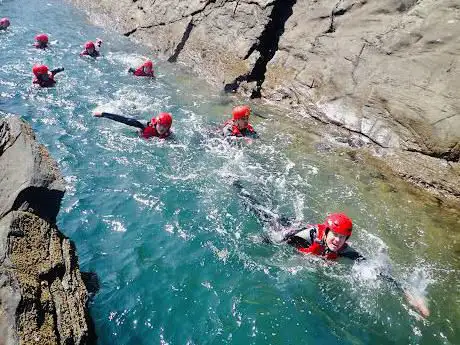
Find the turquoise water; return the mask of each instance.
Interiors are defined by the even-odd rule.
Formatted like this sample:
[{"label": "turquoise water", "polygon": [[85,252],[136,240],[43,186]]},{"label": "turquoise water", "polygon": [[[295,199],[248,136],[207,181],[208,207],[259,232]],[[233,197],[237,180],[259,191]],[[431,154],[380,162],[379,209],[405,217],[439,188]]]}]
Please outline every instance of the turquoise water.
[{"label": "turquoise water", "polygon": [[[251,145],[230,146],[212,133],[239,100],[217,92],[179,66],[156,60],[157,81],[137,79],[127,75],[125,70],[140,63],[149,51],[119,35],[91,25],[82,13],[60,1],[0,1],[0,16],[10,16],[12,25],[7,32],[0,32],[0,111],[21,115],[32,124],[40,141],[44,143],[58,162],[67,182],[67,191],[58,220],[61,230],[76,242],[82,270],[97,271],[102,287],[90,304],[100,344],[460,344],[459,218],[404,191],[399,191],[373,176],[375,172],[354,163],[345,156],[315,150],[314,137],[292,120],[282,120],[269,109],[257,108],[267,119],[254,117],[253,121],[262,138]],[[353,245],[370,259],[361,265],[333,264],[300,256],[286,245],[267,245],[260,240],[266,230],[238,199],[231,185],[235,179],[240,179],[247,189],[275,210],[312,222],[321,222],[328,212],[344,210],[352,216],[356,224]],[[105,110],[147,119],[159,111],[173,112],[175,140],[140,140],[132,128],[91,116],[92,110]],[[432,314],[426,321],[410,310],[399,292],[375,277],[379,267],[387,268],[390,260],[395,277],[418,293],[427,296]],[[47,63],[51,68],[64,66],[66,71],[56,76],[57,86],[51,89],[31,88],[31,66],[37,62]],[[102,57],[96,61],[78,58],[82,42],[97,37],[103,38]],[[45,52],[32,48],[33,36],[42,31],[50,34],[51,48]]]}]

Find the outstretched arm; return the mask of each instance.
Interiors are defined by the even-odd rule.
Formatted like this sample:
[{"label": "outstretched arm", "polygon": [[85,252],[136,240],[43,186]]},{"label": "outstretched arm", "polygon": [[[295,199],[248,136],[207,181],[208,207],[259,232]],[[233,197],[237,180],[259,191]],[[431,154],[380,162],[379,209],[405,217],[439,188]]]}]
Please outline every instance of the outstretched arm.
[{"label": "outstretched arm", "polygon": [[[273,231],[274,236],[270,238],[270,242],[274,242],[278,243],[285,242],[299,234],[302,238],[303,233],[301,232],[308,228],[300,225],[291,218],[277,214],[261,203],[257,198],[246,191],[239,180],[233,182],[233,187],[237,190],[240,197],[247,208],[253,212],[260,222],[268,225]],[[292,242],[287,242],[290,244],[295,244]]]},{"label": "outstretched arm", "polygon": [[104,112],[94,112],[93,116],[98,117],[102,117],[106,118],[134,127],[144,130],[146,126],[134,118],[130,118],[115,114]]},{"label": "outstretched arm", "polygon": [[403,293],[406,300],[420,315],[426,318],[431,314],[426,303],[425,299],[421,296],[417,296],[412,293],[407,289],[403,287],[401,283],[391,276],[389,274],[380,272],[378,277],[390,283],[394,287],[399,290]]},{"label": "outstretched arm", "polygon": [[63,71],[64,71],[64,67],[59,67],[61,68],[58,68],[51,70],[51,73],[54,77],[54,75]]}]

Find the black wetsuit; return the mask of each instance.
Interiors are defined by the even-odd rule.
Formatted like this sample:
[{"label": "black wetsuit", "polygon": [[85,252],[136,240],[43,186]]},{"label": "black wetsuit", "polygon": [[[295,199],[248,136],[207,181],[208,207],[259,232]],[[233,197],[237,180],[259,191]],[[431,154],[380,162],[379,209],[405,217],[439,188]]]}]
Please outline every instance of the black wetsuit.
[{"label": "black wetsuit", "polygon": [[[274,231],[282,235],[276,242],[285,242],[297,248],[302,247],[304,248],[309,247],[315,241],[317,229],[313,225],[302,226],[299,222],[292,218],[277,214],[262,205],[256,198],[245,191],[239,181],[235,181],[233,184],[239,192],[246,206],[258,217],[259,221],[268,225]],[[351,247],[348,246],[339,253],[339,257],[347,258],[359,262],[367,259]],[[379,272],[378,277],[386,281],[398,290],[405,291],[401,284],[387,272]],[[274,243],[273,239],[264,236],[264,240],[268,243]]]},{"label": "black wetsuit", "polygon": [[33,84],[36,84],[42,87],[51,87],[55,85],[56,81],[54,80],[54,76],[58,73],[64,71],[64,67],[60,67],[52,70],[47,74],[47,78],[45,80],[42,75],[36,76],[35,76],[33,80]]},{"label": "black wetsuit", "polygon": [[101,112],[101,117],[107,118],[127,125],[141,129],[143,131],[148,125],[148,123],[144,124],[137,120],[133,118],[129,118],[124,116],[119,115],[105,112]]},{"label": "black wetsuit", "polygon": [[[258,218],[263,223],[267,223],[273,231],[281,235],[276,242],[285,242],[297,248],[307,248],[317,241],[318,228],[314,225],[304,225],[292,218],[277,214],[263,206],[258,200],[242,188],[241,184],[238,181],[233,184],[238,190],[246,205]],[[364,260],[363,256],[347,244],[345,244],[337,254],[340,257],[344,257],[353,260]],[[265,238],[266,242],[273,242],[273,239]]]},{"label": "black wetsuit", "polygon": [[61,68],[57,68],[50,71],[50,72],[54,77],[54,75],[63,71],[64,71],[64,67],[59,67]]}]

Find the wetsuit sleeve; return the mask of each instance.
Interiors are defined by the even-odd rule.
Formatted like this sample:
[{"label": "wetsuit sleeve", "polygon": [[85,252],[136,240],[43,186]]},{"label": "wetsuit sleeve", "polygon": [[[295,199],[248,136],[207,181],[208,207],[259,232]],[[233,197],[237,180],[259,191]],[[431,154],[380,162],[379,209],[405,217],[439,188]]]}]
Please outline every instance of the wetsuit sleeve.
[{"label": "wetsuit sleeve", "polygon": [[63,71],[64,71],[64,67],[59,67],[61,68],[58,68],[51,70],[51,73],[54,77],[54,75]]},{"label": "wetsuit sleeve", "polygon": [[349,246],[347,246],[344,250],[340,251],[339,256],[342,257],[348,258],[348,259],[360,261],[365,260],[365,257],[364,257],[358,252],[351,247]]},{"label": "wetsuit sleeve", "polygon": [[114,114],[105,112],[102,112],[101,117],[107,118],[124,124],[144,130],[146,126],[137,120],[133,118],[130,118],[119,115]]},{"label": "wetsuit sleeve", "polygon": [[381,279],[387,282],[393,286],[395,288],[399,290],[404,291],[404,289],[400,283],[394,278],[387,273],[380,272],[378,276]]},{"label": "wetsuit sleeve", "polygon": [[313,242],[316,237],[316,233],[317,231],[315,227],[311,227],[307,228],[303,227],[304,228],[295,228],[290,230],[284,234],[284,239],[288,244],[293,246],[297,248],[308,248]]},{"label": "wetsuit sleeve", "polygon": [[128,73],[134,73],[135,72],[135,68],[131,67],[130,67],[128,71]]}]

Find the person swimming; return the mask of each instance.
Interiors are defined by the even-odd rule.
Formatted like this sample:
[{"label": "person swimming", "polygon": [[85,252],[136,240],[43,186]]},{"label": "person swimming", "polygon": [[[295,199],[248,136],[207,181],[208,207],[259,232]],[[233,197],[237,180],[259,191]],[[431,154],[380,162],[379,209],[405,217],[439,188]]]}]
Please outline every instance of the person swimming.
[{"label": "person swimming", "polygon": [[10,26],[10,22],[9,18],[4,17],[6,18],[1,18],[0,21],[0,30],[5,30]]},{"label": "person swimming", "polygon": [[50,87],[54,86],[56,82],[54,78],[56,74],[61,72],[64,71],[64,67],[53,69],[55,70],[49,71],[49,70],[48,66],[44,65],[38,65],[40,64],[33,66],[32,71],[34,75],[34,77],[32,83],[36,85],[38,85],[42,87]]},{"label": "person swimming", "polygon": [[44,49],[48,48],[49,36],[43,33],[35,36],[35,41],[34,46],[38,49]]},{"label": "person swimming", "polygon": [[140,136],[146,139],[153,137],[157,137],[161,139],[168,138],[171,134],[172,116],[170,113],[162,112],[156,117],[154,117],[148,122],[144,124],[134,118],[130,118],[120,115],[104,112],[94,112],[92,116],[98,117],[102,117],[110,119],[130,126],[135,127],[140,129]]},{"label": "person swimming", "polygon": [[129,73],[133,73],[134,76],[140,76],[151,77],[155,77],[153,69],[153,62],[150,60],[146,60],[143,64],[136,69],[131,67],[128,71]]},{"label": "person swimming", "polygon": [[[328,215],[323,223],[315,224],[305,224],[288,217],[279,215],[270,210],[261,203],[244,189],[240,181],[236,180],[233,184],[246,207],[255,214],[261,223],[268,225],[272,233],[272,237],[265,237],[265,242],[270,243],[286,243],[296,248],[300,254],[313,255],[326,260],[335,260],[343,258],[355,261],[363,261],[367,259],[346,242],[351,237],[353,229],[353,222],[345,213],[332,213]],[[427,317],[431,314],[425,301],[422,297],[418,297],[413,294],[389,274],[384,272],[379,272],[378,277],[388,282],[403,293],[407,301],[422,317]]]},{"label": "person swimming", "polygon": [[234,107],[232,111],[232,118],[226,121],[223,126],[222,131],[224,137],[246,137],[248,136],[253,137],[257,137],[257,134],[254,129],[249,123],[249,119],[251,112],[250,106],[245,105]]},{"label": "person swimming", "polygon": [[95,58],[100,56],[99,48],[100,48],[102,44],[102,40],[100,39],[96,39],[96,43],[92,42],[94,41],[89,41],[85,43],[84,48],[84,49],[81,53],[80,51],[80,56],[87,56]]}]

